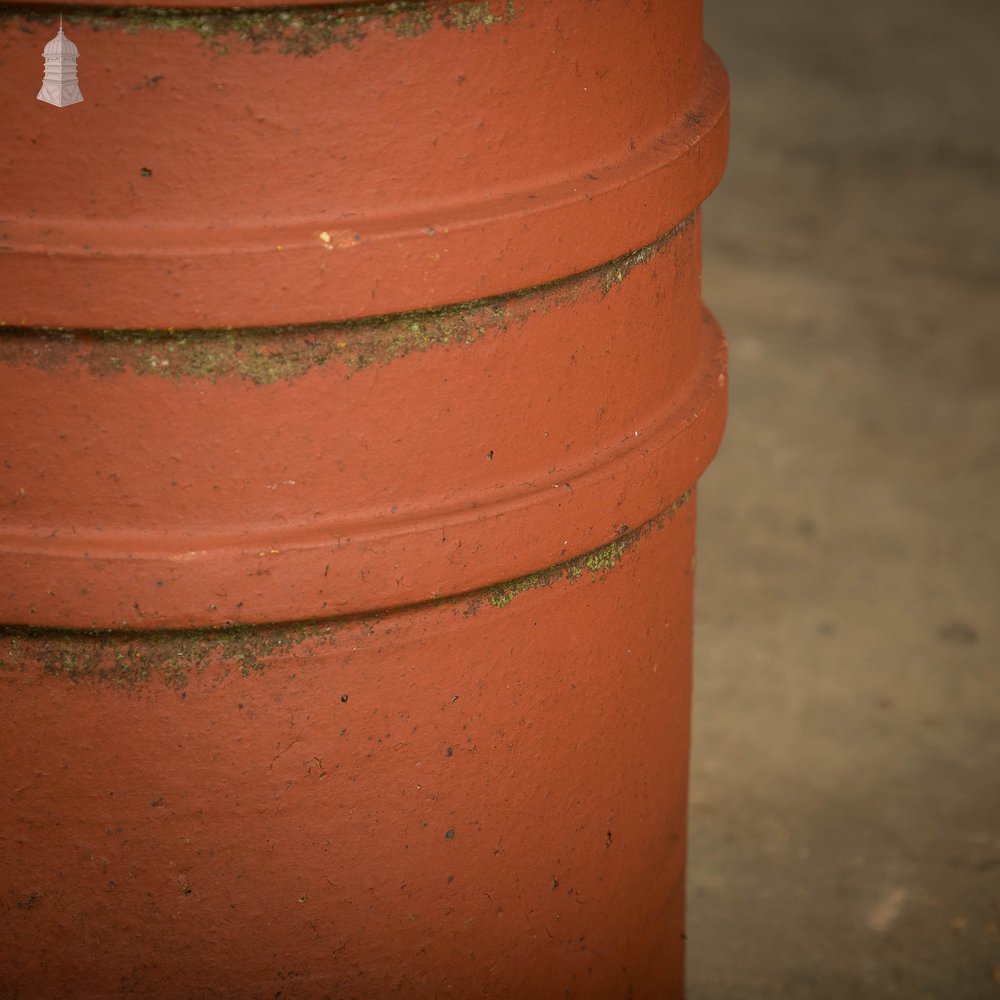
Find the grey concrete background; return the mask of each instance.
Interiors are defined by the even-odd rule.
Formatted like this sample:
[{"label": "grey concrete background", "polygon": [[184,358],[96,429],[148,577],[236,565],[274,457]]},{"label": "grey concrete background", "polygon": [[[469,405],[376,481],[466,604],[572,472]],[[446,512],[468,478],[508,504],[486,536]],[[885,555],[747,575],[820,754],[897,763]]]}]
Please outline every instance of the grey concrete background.
[{"label": "grey concrete background", "polygon": [[705,210],[704,293],[731,341],[731,412],[726,441],[700,492],[688,940],[688,1000],[724,998],[1000,998],[1000,242],[1000,3],[995,0],[848,0],[828,5],[799,0],[706,0],[706,36],[729,65],[733,89],[733,133],[728,176]]}]

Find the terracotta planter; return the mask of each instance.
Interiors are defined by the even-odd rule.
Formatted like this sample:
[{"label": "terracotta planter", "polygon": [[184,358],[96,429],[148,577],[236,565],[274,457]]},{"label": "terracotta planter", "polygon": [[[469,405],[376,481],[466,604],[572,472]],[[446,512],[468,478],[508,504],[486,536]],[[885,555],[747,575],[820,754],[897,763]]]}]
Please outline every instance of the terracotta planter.
[{"label": "terracotta planter", "polygon": [[4,512],[0,528],[0,670],[8,722],[0,738],[3,778],[0,966],[5,988],[16,997],[668,997],[682,994],[683,883],[695,484],[721,437],[725,406],[724,342],[700,301],[699,205],[720,178],[726,147],[726,77],[701,40],[700,2],[419,3],[228,11],[59,8],[79,55],[82,102],[62,109],[34,100],[55,17],[0,7],[0,56],[7,81],[0,102],[7,132],[0,197],[0,397]]}]

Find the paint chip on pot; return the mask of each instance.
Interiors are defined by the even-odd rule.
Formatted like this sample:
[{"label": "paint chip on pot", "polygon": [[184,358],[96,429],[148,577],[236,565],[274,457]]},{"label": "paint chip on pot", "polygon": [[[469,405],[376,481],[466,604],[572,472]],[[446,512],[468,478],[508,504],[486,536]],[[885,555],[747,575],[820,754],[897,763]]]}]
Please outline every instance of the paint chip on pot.
[{"label": "paint chip on pot", "polygon": [[319,240],[324,244],[327,249],[344,248],[348,247],[359,241],[359,235],[347,230],[336,230],[334,231],[321,231],[318,235]]}]

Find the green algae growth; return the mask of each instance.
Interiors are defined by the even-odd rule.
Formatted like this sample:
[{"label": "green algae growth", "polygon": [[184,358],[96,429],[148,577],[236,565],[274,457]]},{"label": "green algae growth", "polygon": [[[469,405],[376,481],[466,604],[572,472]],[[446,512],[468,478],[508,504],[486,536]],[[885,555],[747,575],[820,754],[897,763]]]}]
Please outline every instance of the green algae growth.
[{"label": "green algae growth", "polygon": [[31,663],[40,663],[44,674],[75,682],[90,681],[131,691],[159,679],[167,688],[184,689],[190,677],[210,670],[224,676],[235,671],[246,677],[284,657],[304,640],[318,636],[332,639],[338,629],[337,622],[320,625],[249,626],[141,633],[109,631],[73,631],[12,626],[0,628],[0,675],[16,673]]},{"label": "green algae growth", "polygon": [[141,375],[175,379],[235,377],[261,386],[298,378],[319,366],[338,363],[348,378],[367,367],[388,364],[415,352],[425,352],[438,347],[469,345],[489,334],[498,334],[538,313],[572,304],[591,288],[606,296],[634,270],[655,260],[693,220],[689,217],[654,242],[585,272],[499,296],[442,307],[335,322],[234,328],[120,330],[0,327],[0,362],[46,368],[83,363],[93,375],[113,375],[129,370]]},{"label": "green algae growth", "polygon": [[625,554],[641,539],[648,535],[655,529],[661,529],[689,499],[691,495],[690,489],[662,512],[636,529],[629,531],[625,528],[619,536],[602,546],[565,562],[489,588],[469,601],[465,615],[476,613],[484,600],[495,608],[503,608],[509,605],[514,598],[528,591],[551,586],[563,579],[574,582],[589,572],[591,581],[596,581],[617,567]]},{"label": "green algae growth", "polygon": [[[253,9],[225,8],[115,7],[104,4],[67,11],[68,24],[84,24],[96,31],[187,31],[197,35],[222,55],[237,40],[256,51],[273,44],[283,56],[310,57],[336,45],[353,50],[378,26],[402,38],[414,38],[429,32],[437,24],[448,30],[470,31],[512,22],[519,14],[512,0],[501,7],[487,2],[459,2],[436,4],[421,0],[403,0],[380,4],[340,4]],[[54,26],[55,15],[23,4],[0,9],[0,20],[13,20]]]}]

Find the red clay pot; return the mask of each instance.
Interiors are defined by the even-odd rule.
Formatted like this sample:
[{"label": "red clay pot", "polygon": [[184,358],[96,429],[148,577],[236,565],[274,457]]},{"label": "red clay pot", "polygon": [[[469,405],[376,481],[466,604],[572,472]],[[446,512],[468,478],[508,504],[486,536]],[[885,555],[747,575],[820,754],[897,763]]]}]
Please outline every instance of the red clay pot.
[{"label": "red clay pot", "polygon": [[725,344],[700,301],[699,205],[721,176],[726,146],[726,78],[701,43],[699,1],[370,4],[235,10],[58,7],[77,48],[83,102],[61,109],[34,100],[55,16],[0,6],[0,56],[8,82],[0,99],[7,135],[0,192],[0,399],[4,511],[0,528],[0,673],[9,723],[0,738],[3,783],[0,982],[15,997],[679,997],[682,993],[683,885],[695,483],[718,446],[725,415]]}]

